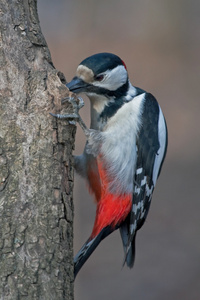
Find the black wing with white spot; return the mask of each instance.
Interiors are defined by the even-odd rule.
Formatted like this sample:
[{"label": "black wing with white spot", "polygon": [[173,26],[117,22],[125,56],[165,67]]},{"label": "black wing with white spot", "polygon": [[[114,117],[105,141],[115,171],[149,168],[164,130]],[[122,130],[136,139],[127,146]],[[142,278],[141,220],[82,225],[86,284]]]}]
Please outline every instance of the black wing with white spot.
[{"label": "black wing with white spot", "polygon": [[129,238],[126,244],[126,261],[128,266],[132,268],[134,261],[135,249],[135,239],[136,231],[140,229],[144,223],[149,210],[152,195],[159,172],[166,153],[167,143],[167,132],[165,120],[161,110],[155,98],[150,94],[145,94],[141,119],[142,120],[136,143],[137,145],[137,156],[136,169],[134,179],[134,188],[132,209],[127,223],[121,228],[122,239],[126,231]]}]

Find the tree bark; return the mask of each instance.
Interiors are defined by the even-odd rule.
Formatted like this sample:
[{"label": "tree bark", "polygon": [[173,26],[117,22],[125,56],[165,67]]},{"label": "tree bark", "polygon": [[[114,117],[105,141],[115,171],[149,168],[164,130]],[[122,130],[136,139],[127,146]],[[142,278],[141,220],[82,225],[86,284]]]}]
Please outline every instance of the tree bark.
[{"label": "tree bark", "polygon": [[[39,25],[36,0],[1,0],[0,5],[0,299],[8,300],[23,299],[37,299],[48,300],[73,299],[73,209],[72,195],[73,183],[72,152],[74,146],[75,126],[69,125],[65,122],[54,119],[48,112],[60,112],[61,107],[60,100],[67,95],[67,89],[64,84],[64,76],[53,67],[49,51]],[[73,110],[69,106],[67,110]]]}]

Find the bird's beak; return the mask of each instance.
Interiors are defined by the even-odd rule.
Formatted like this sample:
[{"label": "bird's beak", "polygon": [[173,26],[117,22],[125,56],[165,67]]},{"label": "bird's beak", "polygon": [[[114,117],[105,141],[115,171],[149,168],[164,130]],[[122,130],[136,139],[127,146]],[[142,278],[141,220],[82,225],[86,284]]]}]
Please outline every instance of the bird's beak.
[{"label": "bird's beak", "polygon": [[80,78],[78,77],[74,77],[70,82],[66,84],[66,85],[71,92],[77,93],[86,92],[88,87],[89,87],[89,84],[85,82]]}]

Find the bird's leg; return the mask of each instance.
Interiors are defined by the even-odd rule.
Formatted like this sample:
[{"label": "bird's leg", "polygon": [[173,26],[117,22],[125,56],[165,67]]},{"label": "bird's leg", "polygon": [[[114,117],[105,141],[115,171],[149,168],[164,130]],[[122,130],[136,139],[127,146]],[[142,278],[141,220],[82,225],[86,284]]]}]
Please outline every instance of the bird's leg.
[{"label": "bird's leg", "polygon": [[69,123],[70,124],[75,125],[77,121],[84,132],[87,138],[90,134],[90,131],[85,124],[81,117],[79,113],[79,110],[84,106],[84,102],[82,98],[80,97],[76,98],[78,99],[78,103],[76,100],[73,96],[68,96],[70,97],[63,98],[61,102],[62,104],[66,102],[70,102],[72,104],[74,111],[73,113],[69,114],[56,114],[50,113],[52,116],[61,119],[67,119]]},{"label": "bird's leg", "polygon": [[[50,113],[52,116],[61,119],[67,119],[69,123],[75,125],[77,121],[78,122],[84,133],[86,137],[87,141],[87,143],[86,152],[95,156],[99,153],[100,145],[102,140],[102,136],[100,131],[92,129],[88,129],[81,117],[79,113],[79,110],[84,106],[84,102],[82,98],[81,97],[75,98],[76,97],[70,96],[72,97],[67,97],[63,99],[62,99],[61,103],[69,102],[73,105],[74,112],[70,114],[56,114]],[[77,99],[78,99],[78,104],[77,102],[76,98]]]}]

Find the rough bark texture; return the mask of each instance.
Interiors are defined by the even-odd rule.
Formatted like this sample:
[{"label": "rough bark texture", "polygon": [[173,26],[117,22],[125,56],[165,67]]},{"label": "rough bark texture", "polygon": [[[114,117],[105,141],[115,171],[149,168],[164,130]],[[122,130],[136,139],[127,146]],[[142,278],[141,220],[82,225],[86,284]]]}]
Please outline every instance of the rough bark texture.
[{"label": "rough bark texture", "polygon": [[[33,0],[0,0],[0,7],[0,299],[8,300],[23,299],[40,299],[44,300],[53,299],[73,299],[73,243],[73,214],[72,191],[73,185],[72,152],[74,144],[75,127],[53,118],[48,112],[60,112],[60,100],[67,95],[67,88],[61,83],[65,79],[53,66],[48,48],[40,29],[37,12],[37,2]],[[70,106],[67,110],[73,109]]]}]

